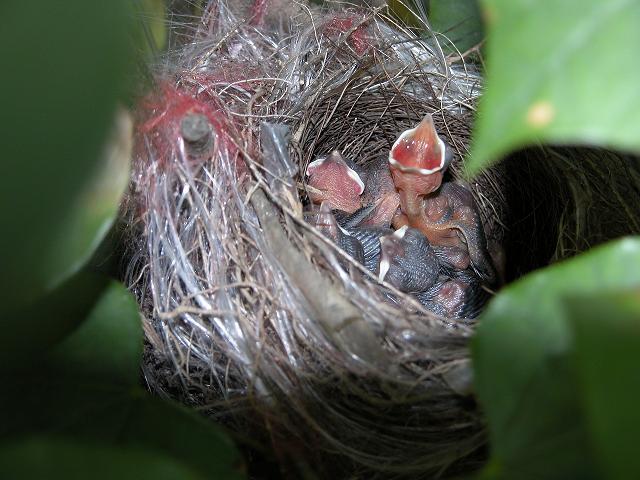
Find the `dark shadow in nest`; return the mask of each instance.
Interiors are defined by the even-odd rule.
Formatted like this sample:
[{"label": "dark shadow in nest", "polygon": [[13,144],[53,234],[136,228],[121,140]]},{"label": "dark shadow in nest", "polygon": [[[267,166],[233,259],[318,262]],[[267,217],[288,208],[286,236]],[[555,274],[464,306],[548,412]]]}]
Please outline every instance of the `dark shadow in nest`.
[{"label": "dark shadow in nest", "polygon": [[540,147],[522,150],[511,155],[501,165],[503,180],[504,196],[508,203],[504,220],[506,227],[503,243],[507,263],[506,280],[511,281],[530,271],[579,253],[605,241],[627,235],[640,233],[640,163],[637,157],[596,148],[578,147]]}]

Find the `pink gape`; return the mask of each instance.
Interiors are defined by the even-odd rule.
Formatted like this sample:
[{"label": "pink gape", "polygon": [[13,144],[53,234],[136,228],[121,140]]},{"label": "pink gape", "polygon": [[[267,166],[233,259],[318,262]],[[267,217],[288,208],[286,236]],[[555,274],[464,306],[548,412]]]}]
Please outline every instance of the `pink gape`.
[{"label": "pink gape", "polygon": [[495,273],[487,251],[483,227],[471,193],[465,187],[452,182],[442,183],[443,175],[448,165],[445,143],[438,137],[431,115],[427,114],[417,127],[403,132],[393,145],[389,155],[389,165],[394,183],[399,192],[401,213],[394,218],[394,226],[397,228],[408,225],[423,232],[433,246],[442,247],[446,253],[448,262],[457,269],[463,270],[471,266],[485,280],[491,283],[495,280]]},{"label": "pink gape", "polygon": [[334,150],[328,157],[313,161],[307,167],[306,174],[309,178],[308,185],[308,194],[313,203],[326,203],[330,208],[352,213],[361,207],[361,196],[364,190],[364,185],[358,174],[349,167],[339,152]]},{"label": "pink gape", "polygon": [[327,157],[314,161],[307,168],[306,175],[310,177],[307,183],[309,196],[312,202],[318,204],[323,202],[331,208],[351,213],[364,206],[374,206],[373,211],[362,221],[361,226],[378,226],[389,227],[399,205],[399,197],[392,179],[386,158],[382,157],[365,167],[350,166],[337,150]]},{"label": "pink gape", "polygon": [[407,223],[415,228],[419,228],[431,240],[425,229],[428,230],[428,223],[425,217],[425,196],[435,192],[441,185],[444,171],[447,166],[445,159],[445,145],[437,135],[431,115],[427,114],[417,127],[404,131],[398,138],[392,147],[389,156],[389,165],[394,183],[400,195],[400,203],[403,213],[407,218]]}]

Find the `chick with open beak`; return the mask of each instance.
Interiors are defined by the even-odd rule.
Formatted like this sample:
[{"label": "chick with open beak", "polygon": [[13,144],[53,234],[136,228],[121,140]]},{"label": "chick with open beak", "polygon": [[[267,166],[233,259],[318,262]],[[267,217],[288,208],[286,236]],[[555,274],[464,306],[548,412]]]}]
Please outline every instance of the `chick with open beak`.
[{"label": "chick with open beak", "polygon": [[326,203],[332,210],[339,210],[349,213],[353,213],[361,207],[361,196],[364,190],[365,186],[360,176],[354,169],[350,167],[338,151],[333,151],[329,156],[311,162],[306,169],[306,174],[309,178],[307,185],[308,194],[311,201],[317,204]]},{"label": "chick with open beak", "polygon": [[444,247],[450,254],[452,267],[461,270],[471,267],[484,282],[491,283],[495,282],[495,272],[487,248],[482,222],[471,193],[463,186],[453,182],[443,183],[443,175],[450,162],[451,156],[445,144],[437,134],[431,115],[427,114],[417,127],[403,132],[395,142],[389,154],[389,165],[393,180],[400,196],[400,205],[402,213],[394,218],[394,226],[399,227],[407,225],[420,230],[434,247]]},{"label": "chick with open beak", "polygon": [[444,143],[437,134],[431,114],[427,114],[416,127],[405,131],[400,135],[391,148],[388,160],[393,181],[400,195],[400,203],[405,220],[400,220],[401,223],[407,223],[414,227],[423,230],[424,204],[425,196],[437,191],[442,183],[444,172],[448,166],[450,160]]}]

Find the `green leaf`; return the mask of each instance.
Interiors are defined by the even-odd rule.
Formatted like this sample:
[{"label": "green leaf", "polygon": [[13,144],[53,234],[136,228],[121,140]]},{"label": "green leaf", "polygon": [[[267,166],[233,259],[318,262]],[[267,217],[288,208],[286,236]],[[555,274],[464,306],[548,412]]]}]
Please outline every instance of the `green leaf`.
[{"label": "green leaf", "polygon": [[[148,451],[125,449],[58,438],[33,437],[0,447],[0,477],[15,480],[51,479],[78,480],[94,479],[99,480],[125,479],[138,480],[172,480],[176,479],[187,480],[207,479],[186,466],[172,459]],[[216,477],[221,479],[226,477]]]},{"label": "green leaf", "polygon": [[[506,421],[505,428],[498,434],[493,432],[493,425],[490,425],[493,461],[498,465],[500,474],[492,478],[514,479],[527,478],[535,479],[539,478],[564,480],[568,478],[593,479],[599,478],[596,473],[582,411],[576,395],[577,387],[574,372],[567,358],[560,356],[550,356],[542,361],[539,367],[532,373],[523,389],[517,410]],[[494,383],[500,379],[501,372],[497,370],[494,374]]]},{"label": "green leaf", "polygon": [[125,77],[130,65],[131,10],[129,1],[89,2],[82,0],[68,0],[63,2],[4,0],[1,9],[3,26],[0,30],[0,59],[3,73],[0,77],[0,130],[3,160],[0,166],[0,215],[3,225],[0,241],[0,263],[4,267],[0,287],[0,301],[5,308],[29,303],[42,294],[48,284],[46,260],[49,256],[49,245],[61,226],[61,221],[94,171],[104,145],[118,100],[125,87]]},{"label": "green leaf", "polygon": [[97,380],[93,382],[85,378],[61,380],[60,376],[47,380],[37,375],[29,384],[22,379],[9,385],[20,395],[2,405],[0,436],[10,440],[26,434],[39,434],[54,435],[128,449],[144,449],[178,461],[207,478],[243,479],[241,459],[238,451],[228,437],[219,427],[178,405],[152,397],[139,388],[116,386]]},{"label": "green leaf", "polygon": [[224,432],[208,421],[179,405],[154,398],[147,397],[138,399],[132,406],[126,423],[122,427],[119,441],[129,446],[143,447],[162,452],[184,463],[208,478],[241,480],[246,477],[242,472],[239,452]]},{"label": "green leaf", "polygon": [[43,356],[52,345],[60,341],[82,322],[91,311],[103,293],[108,281],[105,277],[82,271],[59,285],[49,293],[26,307],[12,312],[5,312],[2,335],[0,335],[0,374],[23,368],[29,368],[33,362],[39,363]]},{"label": "green leaf", "polygon": [[138,448],[162,454],[186,465],[206,478],[244,479],[238,467],[240,456],[226,435],[211,423],[175,404],[151,397],[139,387],[139,371],[142,354],[142,329],[136,303],[131,294],[118,282],[111,282],[104,291],[85,321],[33,368],[15,371],[13,376],[2,379],[4,395],[0,397],[0,438],[8,439],[30,434],[62,435],[66,438],[80,439],[116,447]]},{"label": "green leaf", "polygon": [[640,44],[640,3],[636,0],[577,0],[534,2],[527,0],[483,0],[482,4],[488,28],[486,90],[480,104],[470,157],[467,166],[469,174],[474,174],[514,149],[539,142],[600,145],[640,151],[640,137],[637,132],[640,121],[640,97],[636,94],[640,80],[640,64],[637,60],[637,49]]},{"label": "green leaf", "polygon": [[49,287],[54,286],[78,271],[88,262],[111,228],[117,216],[121,199],[128,185],[132,148],[133,124],[128,113],[121,109],[116,117],[115,128],[99,163],[97,170],[86,180],[85,184],[50,241],[49,256],[45,261],[44,268]]},{"label": "green leaf", "polygon": [[[142,332],[136,303],[131,294],[119,283],[111,281],[106,288],[102,288],[100,295],[90,308],[85,321],[53,349],[45,347],[35,363],[27,364],[25,368],[16,368],[2,381],[4,385],[11,385],[0,399],[4,404],[0,404],[0,435],[12,435],[39,430],[45,428],[51,431],[65,430],[76,423],[85,423],[93,418],[109,417],[104,434],[108,434],[117,425],[119,416],[127,412],[121,406],[137,389],[142,349]],[[108,412],[110,404],[119,404],[112,413]],[[73,299],[64,298],[63,302],[74,306]],[[31,339],[27,335],[22,342],[28,346]],[[51,319],[55,325],[59,322],[56,316]],[[85,301],[81,291],[78,301]],[[46,315],[51,313],[45,310],[39,314]]]},{"label": "green leaf", "polygon": [[[143,449],[180,462],[207,478],[244,479],[240,454],[224,431],[211,422],[174,403],[154,398],[138,388],[125,388],[98,382],[92,383],[86,379],[70,380],[62,382],[55,378],[47,383],[38,385],[33,383],[17,382],[12,385],[21,394],[13,402],[2,405],[6,410],[0,416],[3,424],[0,428],[0,435],[6,439],[18,438],[26,434],[46,434],[127,449]],[[41,381],[40,377],[30,379]]]},{"label": "green leaf", "polygon": [[138,42],[143,46],[143,50],[148,54],[153,54],[163,50],[167,44],[168,28],[166,6],[166,0],[140,0],[136,2],[137,13],[140,20],[139,25],[140,29]]},{"label": "green leaf", "polygon": [[419,29],[424,29],[424,25],[421,13],[428,12],[430,0],[412,0],[408,1],[404,0],[388,0],[387,3],[389,10],[392,14],[394,16],[407,26]]},{"label": "green leaf", "polygon": [[640,377],[637,366],[640,349],[640,288],[634,292],[611,295],[600,295],[596,298],[572,298],[567,303],[567,310],[571,319],[570,323],[575,337],[575,362],[580,390],[579,396],[584,405],[591,442],[607,478],[617,479],[640,478],[640,457],[638,453],[638,437],[640,430],[640,416],[636,413],[640,402]]},{"label": "green leaf", "polygon": [[[573,295],[594,295],[606,291],[640,287],[640,238],[627,238],[595,249],[578,257],[533,273],[506,288],[496,296],[482,316],[472,345],[477,393],[487,417],[495,465],[499,465],[506,478],[526,478],[524,473],[551,478],[568,478],[580,469],[589,469],[588,457],[589,446],[585,441],[583,414],[575,398],[576,382],[573,367],[568,360],[571,343],[571,331],[567,323],[563,298]],[[563,453],[547,459],[550,453],[566,447]],[[577,476],[586,475],[584,470]],[[550,476],[553,471],[559,476]]]},{"label": "green leaf", "polygon": [[[444,34],[449,41],[462,53],[479,43],[483,38],[483,28],[478,4],[477,0],[460,0],[456,1],[446,0],[430,0],[429,20],[433,29],[438,32]],[[443,44],[443,49],[449,47],[446,42],[441,41]]]},{"label": "green leaf", "polygon": [[120,283],[112,281],[106,289],[90,314],[78,329],[53,350],[50,356],[49,367],[64,375],[108,382],[113,385],[123,385],[134,386],[138,384],[143,339],[141,322],[137,304],[134,298]]}]

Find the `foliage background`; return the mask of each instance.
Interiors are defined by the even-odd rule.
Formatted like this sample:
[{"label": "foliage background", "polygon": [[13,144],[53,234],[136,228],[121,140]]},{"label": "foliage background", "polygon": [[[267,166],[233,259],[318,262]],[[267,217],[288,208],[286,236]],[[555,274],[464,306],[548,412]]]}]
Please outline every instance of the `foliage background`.
[{"label": "foliage background", "polygon": [[[132,102],[138,61],[166,42],[165,3],[159,0],[88,2],[77,0],[62,2],[5,0],[0,8],[0,57],[4,65],[0,83],[0,132],[2,151],[0,213],[4,226],[0,241],[2,328],[0,338],[0,475],[4,478],[246,478],[237,449],[222,430],[179,406],[147,395],[139,376],[143,337],[136,303],[123,286],[109,277],[117,272],[117,257],[110,233],[128,177],[127,122],[118,110]],[[640,239],[631,237],[606,244],[568,261],[534,272],[502,290],[482,316],[473,347],[477,394],[488,418],[491,458],[481,478],[640,478],[637,436],[640,429],[640,378],[635,367],[640,349]],[[469,176],[516,149],[543,143],[608,147],[633,152],[640,151],[640,28],[639,0],[579,0],[530,2],[525,0],[431,0],[424,3],[434,28],[486,67],[486,91],[479,108],[468,168]],[[413,20],[400,1],[390,5],[409,25]]]}]

